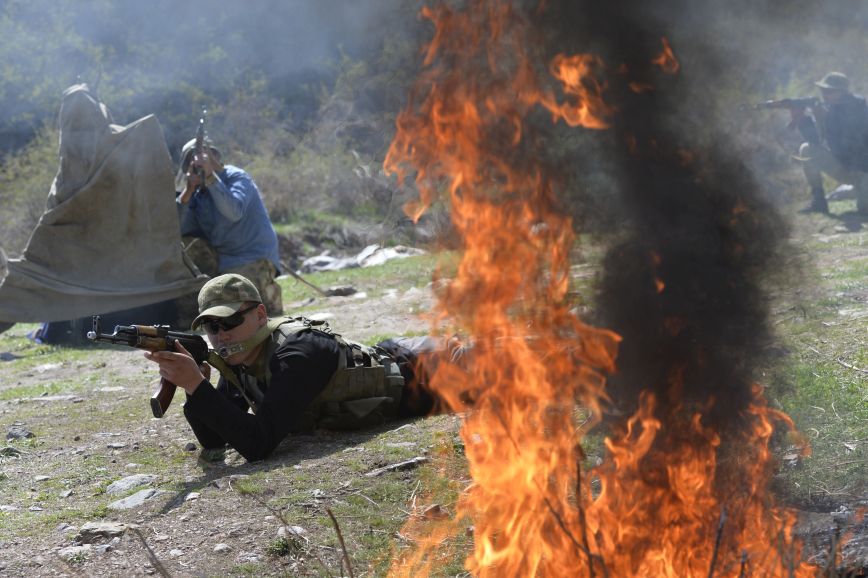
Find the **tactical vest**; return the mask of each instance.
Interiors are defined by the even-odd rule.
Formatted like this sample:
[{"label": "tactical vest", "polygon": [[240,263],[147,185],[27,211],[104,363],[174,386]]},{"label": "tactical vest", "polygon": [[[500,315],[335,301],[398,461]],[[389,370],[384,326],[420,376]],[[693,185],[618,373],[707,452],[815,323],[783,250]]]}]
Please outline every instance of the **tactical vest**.
[{"label": "tactical vest", "polygon": [[[265,335],[259,342],[271,337],[270,343],[266,343],[265,360],[269,359],[289,337],[303,331],[315,331],[333,338],[339,347],[338,365],[327,385],[307,408],[300,429],[307,430],[319,427],[338,430],[359,428],[378,424],[397,415],[404,383],[397,363],[382,352],[363,344],[345,339],[331,330],[327,322],[299,317],[281,317],[269,319],[268,324],[261,330]],[[209,359],[225,379],[238,390],[255,413],[263,395],[252,377],[246,375],[243,383],[232,369],[218,355],[218,359]],[[269,388],[271,379],[270,371],[266,369],[265,382]]]}]

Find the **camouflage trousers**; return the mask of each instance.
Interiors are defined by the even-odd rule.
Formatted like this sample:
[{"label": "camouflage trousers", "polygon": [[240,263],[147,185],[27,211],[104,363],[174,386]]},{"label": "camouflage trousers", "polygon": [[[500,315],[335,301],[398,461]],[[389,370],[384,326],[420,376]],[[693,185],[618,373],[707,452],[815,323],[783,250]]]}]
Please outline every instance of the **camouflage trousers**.
[{"label": "camouflage trousers", "polygon": [[225,273],[237,273],[247,278],[256,286],[265,305],[269,316],[274,317],[279,316],[283,314],[283,309],[281,289],[275,280],[277,273],[275,266],[268,259],[261,259],[254,262],[226,270]]},{"label": "camouflage trousers", "polygon": [[[237,273],[247,278],[256,286],[270,317],[281,316],[283,312],[281,289],[275,280],[278,271],[268,259],[262,259],[223,271],[218,271],[218,256],[213,247],[204,239],[195,237],[184,237],[182,240],[185,254],[201,272],[213,278],[219,274],[228,273]],[[196,312],[190,319],[196,316]]]},{"label": "camouflage trousers", "polygon": [[840,184],[848,184],[853,186],[857,204],[857,211],[861,213],[868,213],[868,173],[843,166],[826,147],[803,143],[800,148],[798,157],[793,157],[801,163],[807,181],[811,189],[813,206],[818,207],[827,206],[822,177],[824,173]]}]

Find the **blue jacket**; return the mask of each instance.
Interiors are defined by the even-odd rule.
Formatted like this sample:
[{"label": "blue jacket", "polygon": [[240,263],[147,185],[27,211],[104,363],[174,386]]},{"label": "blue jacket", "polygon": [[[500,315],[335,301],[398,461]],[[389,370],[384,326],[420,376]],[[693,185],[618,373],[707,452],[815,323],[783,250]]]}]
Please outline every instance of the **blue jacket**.
[{"label": "blue jacket", "polygon": [[182,236],[191,236],[204,238],[213,246],[219,257],[219,273],[262,259],[269,259],[280,273],[277,238],[257,187],[250,175],[240,168],[226,164],[223,170],[215,174],[216,181],[193,195],[187,205],[179,204],[179,214]]}]

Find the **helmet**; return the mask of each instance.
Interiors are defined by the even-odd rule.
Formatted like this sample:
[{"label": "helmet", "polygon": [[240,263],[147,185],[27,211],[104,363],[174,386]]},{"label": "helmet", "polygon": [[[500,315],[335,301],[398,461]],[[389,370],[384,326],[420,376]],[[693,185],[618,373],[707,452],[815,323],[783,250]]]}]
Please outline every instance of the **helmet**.
[{"label": "helmet", "polygon": [[849,91],[849,80],[846,75],[840,72],[830,72],[824,76],[822,80],[815,82],[815,85],[822,89],[827,89]]}]

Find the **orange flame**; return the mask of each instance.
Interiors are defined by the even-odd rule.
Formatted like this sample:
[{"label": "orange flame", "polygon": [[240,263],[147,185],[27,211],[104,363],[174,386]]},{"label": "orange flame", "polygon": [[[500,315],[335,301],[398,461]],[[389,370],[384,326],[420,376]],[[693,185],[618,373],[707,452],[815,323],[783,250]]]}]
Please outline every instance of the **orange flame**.
[{"label": "orange flame", "polygon": [[663,50],[657,57],[652,60],[652,64],[659,66],[663,71],[669,74],[676,74],[680,69],[680,64],[675,57],[671,47],[667,39],[664,37],[662,38]]},{"label": "orange flame", "polygon": [[[466,410],[465,399],[472,398],[472,409],[462,417],[461,435],[473,483],[463,491],[453,519],[434,520],[412,515],[402,532],[415,546],[395,559],[390,576],[426,576],[454,555],[452,542],[472,525],[473,548],[464,566],[474,577],[533,576],[666,576],[738,577],[743,563],[750,563],[754,575],[809,577],[809,568],[800,564],[791,534],[793,516],[776,508],[766,496],[774,461],[769,448],[773,419],[791,425],[786,416],[765,406],[758,387],[743,431],[726,438],[703,421],[707,408],[661,407],[651,394],[643,394],[639,409],[622,430],[606,440],[609,459],[591,472],[583,471],[581,441],[586,428],[597,424],[606,401],[605,377],[613,372],[619,336],[587,325],[571,313],[567,295],[570,282],[569,257],[574,240],[571,221],[558,207],[553,183],[526,138],[529,111],[538,105],[572,126],[603,128],[614,109],[601,100],[606,86],[593,73],[603,62],[589,55],[555,57],[548,70],[565,96],[559,101],[549,79],[534,67],[528,48],[529,24],[503,0],[474,0],[460,13],[444,7],[422,11],[436,27],[425,57],[426,68],[406,110],[401,113],[384,167],[402,180],[414,173],[421,200],[407,210],[416,218],[443,192],[464,248],[455,278],[438,296],[434,323],[473,335],[471,362],[467,367],[441,363],[430,384],[453,410]],[[675,393],[682,386],[676,370],[670,383]],[[591,416],[589,424],[578,425],[579,411]],[[679,320],[673,319],[669,331],[680,331]],[[732,450],[743,445],[752,448],[749,452]]]}]

